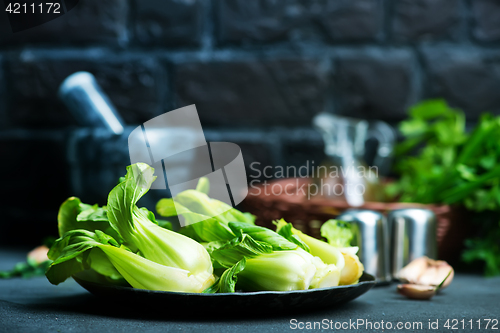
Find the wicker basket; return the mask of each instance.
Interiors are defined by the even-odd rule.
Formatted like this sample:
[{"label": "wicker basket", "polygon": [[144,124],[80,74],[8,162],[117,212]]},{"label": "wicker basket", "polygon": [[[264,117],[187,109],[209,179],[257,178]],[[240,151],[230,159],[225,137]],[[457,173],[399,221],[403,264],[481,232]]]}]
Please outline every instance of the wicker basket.
[{"label": "wicker basket", "polygon": [[[323,222],[329,219],[334,218],[351,207],[345,201],[326,199],[318,197],[314,197],[309,200],[305,194],[300,188],[306,188],[310,181],[306,178],[291,178],[272,181],[265,187],[261,185],[252,187],[243,203],[244,208],[257,217],[256,224],[270,228],[275,229],[272,221],[283,218],[294,225],[298,229],[316,238],[320,238],[320,228]],[[452,263],[457,261],[463,246],[463,241],[471,229],[470,224],[467,223],[467,211],[461,207],[445,205],[434,205],[407,203],[366,202],[363,206],[356,208],[373,210],[385,214],[392,210],[402,208],[424,208],[432,210],[437,215],[437,230],[438,252],[439,258]],[[286,194],[272,194],[270,190],[273,186],[286,189]]]}]

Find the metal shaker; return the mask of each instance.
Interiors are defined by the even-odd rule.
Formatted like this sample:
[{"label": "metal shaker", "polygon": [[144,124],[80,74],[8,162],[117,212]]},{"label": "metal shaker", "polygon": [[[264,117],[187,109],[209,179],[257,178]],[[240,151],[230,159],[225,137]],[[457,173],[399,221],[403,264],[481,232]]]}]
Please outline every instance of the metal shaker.
[{"label": "metal shaker", "polygon": [[385,216],[375,211],[367,210],[349,209],[339,216],[336,219],[351,223],[352,229],[354,234],[353,245],[359,247],[358,255],[365,268],[365,272],[374,275],[379,283],[390,282],[391,280],[389,256],[389,237],[387,223]]},{"label": "metal shaker", "polygon": [[400,209],[391,211],[388,216],[389,225],[391,226],[391,232],[392,236],[391,243],[391,270],[393,277],[396,277],[399,271],[410,262],[415,259],[424,256],[434,259],[437,259],[437,250],[436,229],[437,225],[435,213],[427,209],[409,208],[407,209]]}]

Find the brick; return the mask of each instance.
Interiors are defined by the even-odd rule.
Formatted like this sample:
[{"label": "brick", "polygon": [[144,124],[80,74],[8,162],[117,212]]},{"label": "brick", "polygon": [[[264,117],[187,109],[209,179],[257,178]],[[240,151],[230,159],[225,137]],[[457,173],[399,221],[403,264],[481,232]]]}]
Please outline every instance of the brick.
[{"label": "brick", "polygon": [[3,131],[0,135],[0,154],[5,162],[0,165],[0,173],[4,176],[2,182],[2,190],[4,194],[0,203],[3,216],[1,226],[0,239],[4,238],[2,244],[9,243],[14,235],[23,234],[22,239],[14,236],[16,245],[20,242],[35,244],[40,243],[45,236],[57,233],[57,210],[61,203],[71,194],[68,185],[64,138],[62,133],[15,131]]},{"label": "brick", "polygon": [[471,2],[473,19],[474,21],[473,35],[477,40],[487,42],[500,40],[500,2],[493,0],[475,0]]},{"label": "brick", "polygon": [[329,38],[334,41],[347,40],[372,40],[380,37],[383,25],[383,8],[382,1],[378,0],[327,0],[321,2],[321,5],[314,5],[313,14],[315,18],[313,21],[317,21],[326,31]]},{"label": "brick", "polygon": [[136,18],[135,29],[135,38],[138,43],[142,45],[152,46],[177,45],[198,45],[200,40],[202,25],[203,8],[201,0],[135,0],[135,7]]},{"label": "brick", "polygon": [[174,65],[174,78],[175,100],[177,107],[193,104],[197,104],[202,126],[271,126],[278,125],[285,126],[310,124],[312,117],[325,107],[326,91],[329,81],[329,62],[316,59],[300,59],[254,59],[226,61],[222,60],[213,60],[205,62],[192,62],[178,63]]},{"label": "brick", "polygon": [[56,127],[74,125],[75,121],[69,112],[57,99],[57,90],[61,82],[69,75],[78,71],[88,71],[94,74],[98,82],[114,104],[126,122],[132,124],[141,123],[161,113],[162,94],[158,91],[159,87],[163,89],[159,80],[161,76],[161,69],[155,61],[146,57],[141,59],[122,58],[109,54],[101,54],[97,55],[90,53],[81,55],[67,54],[58,54],[50,56],[38,55],[27,50],[18,58],[10,62],[9,68],[12,96],[10,115],[11,121],[15,125],[25,127]]},{"label": "brick", "polygon": [[429,72],[428,77],[429,97],[442,97],[448,100],[452,105],[463,109],[469,118],[477,118],[481,112],[490,111],[496,112],[500,111],[500,96],[497,89],[500,85],[500,52],[496,51],[487,51],[479,49],[465,48],[443,48],[427,48],[423,50],[425,62]]},{"label": "brick", "polygon": [[0,20],[0,43],[5,44],[58,44],[62,43],[71,44],[94,43],[110,45],[114,45],[121,44],[127,41],[127,24],[128,8],[127,1],[117,0],[87,0],[79,2],[75,8],[58,18],[41,25],[13,34],[9,24],[7,18]]},{"label": "brick", "polygon": [[336,113],[352,117],[371,119],[379,119],[391,121],[405,119],[407,107],[414,103],[418,97],[418,84],[416,76],[416,62],[412,53],[403,49],[391,49],[387,50],[373,49],[362,49],[340,52],[337,58],[336,67],[334,98],[336,105]]},{"label": "brick", "polygon": [[217,12],[219,17],[218,38],[220,43],[261,42],[267,42],[281,40],[295,41],[300,40],[320,39],[337,41],[344,40],[362,40],[373,39],[380,35],[382,27],[382,2],[378,0],[321,0],[317,1],[301,0],[269,0],[259,1],[233,0],[217,0]]},{"label": "brick", "polygon": [[460,1],[456,0],[398,0],[394,2],[394,17],[392,26],[394,39],[403,40],[430,39],[448,37],[456,35],[457,24],[459,20]]}]

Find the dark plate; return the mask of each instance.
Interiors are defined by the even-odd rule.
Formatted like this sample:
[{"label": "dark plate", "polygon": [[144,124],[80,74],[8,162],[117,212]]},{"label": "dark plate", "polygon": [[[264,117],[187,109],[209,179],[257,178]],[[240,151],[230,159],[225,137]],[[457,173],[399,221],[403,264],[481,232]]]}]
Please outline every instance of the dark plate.
[{"label": "dark plate", "polygon": [[191,313],[213,311],[226,313],[238,313],[242,311],[261,312],[270,312],[274,313],[283,311],[324,308],[350,301],[365,293],[375,285],[375,278],[371,275],[364,272],[359,283],[354,285],[325,288],[283,292],[275,291],[245,292],[210,294],[156,291],[136,289],[129,287],[107,286],[87,281],[74,277],[76,282],[93,294],[114,303],[128,304],[137,307],[157,307],[164,308],[168,306],[169,311],[186,311],[188,308]]}]

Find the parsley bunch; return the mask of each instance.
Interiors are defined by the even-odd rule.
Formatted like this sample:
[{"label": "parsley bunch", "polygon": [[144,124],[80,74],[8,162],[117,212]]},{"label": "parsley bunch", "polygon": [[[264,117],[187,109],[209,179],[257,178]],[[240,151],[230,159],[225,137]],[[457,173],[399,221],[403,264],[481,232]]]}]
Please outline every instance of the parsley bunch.
[{"label": "parsley bunch", "polygon": [[[474,212],[500,212],[500,117],[495,117],[490,114],[483,114],[475,127],[469,134],[466,130],[464,114],[460,110],[451,108],[445,101],[436,99],[422,102],[410,108],[410,118],[400,124],[399,129],[406,139],[397,146],[395,171],[400,177],[399,181],[386,187],[388,194],[401,202],[410,202],[461,205]],[[465,261],[470,262],[479,260],[485,262],[485,275],[500,275],[500,247],[497,242],[500,231],[500,225],[497,220],[495,223],[478,223],[478,233],[482,238],[470,239],[466,241],[467,248],[462,257]]]}]

